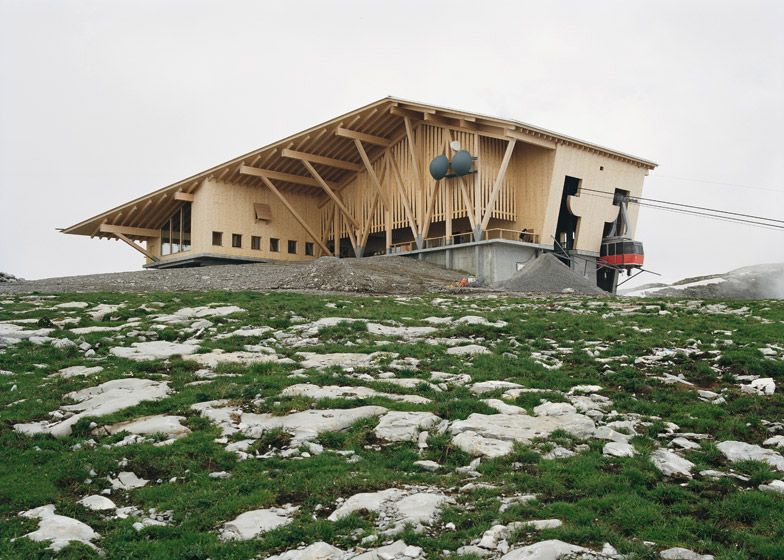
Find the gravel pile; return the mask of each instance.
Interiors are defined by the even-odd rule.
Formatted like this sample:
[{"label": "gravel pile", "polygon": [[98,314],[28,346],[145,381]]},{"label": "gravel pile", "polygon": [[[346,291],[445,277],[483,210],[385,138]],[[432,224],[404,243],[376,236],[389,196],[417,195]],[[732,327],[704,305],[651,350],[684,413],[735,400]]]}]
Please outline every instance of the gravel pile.
[{"label": "gravel pile", "polygon": [[307,262],[246,264],[160,270],[151,270],[54,278],[0,284],[0,293],[45,292],[98,292],[199,291],[220,290],[224,291],[313,290],[348,292],[413,294],[452,290],[465,274],[448,270],[412,258],[379,256],[359,259],[341,259],[326,257]]},{"label": "gravel pile", "polygon": [[573,293],[587,295],[609,295],[598,287],[594,283],[573,271],[556,257],[549,253],[545,253],[519,271],[509,279],[495,284],[494,288],[510,291],[521,292],[554,293]]}]

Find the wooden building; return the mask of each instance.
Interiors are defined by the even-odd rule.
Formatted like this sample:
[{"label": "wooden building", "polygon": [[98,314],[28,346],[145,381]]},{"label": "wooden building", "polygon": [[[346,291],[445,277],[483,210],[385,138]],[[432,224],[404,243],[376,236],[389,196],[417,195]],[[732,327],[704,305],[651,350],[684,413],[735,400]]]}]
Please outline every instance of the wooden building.
[{"label": "wooden building", "polygon": [[[512,120],[490,117],[388,97],[175,183],[61,230],[65,233],[120,240],[144,255],[147,267],[193,266],[213,263],[311,259],[326,255],[349,257],[382,254],[416,254],[442,264],[484,274],[475,254],[473,264],[461,257],[456,264],[449,249],[497,242],[535,249],[553,249],[556,239],[564,250],[576,255],[597,256],[603,236],[620,213],[612,194],[620,192],[632,197],[641,195],[644,178],[656,163]],[[428,172],[430,160],[441,153],[451,158],[456,142],[476,158],[472,174],[435,181]],[[633,235],[637,208],[629,208],[628,229]],[[485,273],[496,281],[510,272]]]}]

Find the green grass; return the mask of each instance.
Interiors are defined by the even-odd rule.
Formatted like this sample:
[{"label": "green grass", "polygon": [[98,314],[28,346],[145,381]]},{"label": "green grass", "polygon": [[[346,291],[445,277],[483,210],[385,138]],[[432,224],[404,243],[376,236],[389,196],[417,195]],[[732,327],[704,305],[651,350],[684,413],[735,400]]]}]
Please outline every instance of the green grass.
[{"label": "green grass", "polygon": [[[552,537],[598,549],[606,542],[638,558],[655,558],[657,549],[680,545],[725,560],[784,557],[784,497],[761,492],[756,487],[783,474],[754,461],[729,465],[714,444],[727,438],[758,444],[771,435],[767,424],[784,419],[784,398],[780,392],[764,397],[742,393],[732,375],[772,376],[784,393],[784,360],[764,358],[758,348],[784,342],[784,302],[725,302],[729,308],[749,307],[750,315],[706,313],[705,304],[690,305],[678,300],[618,300],[571,297],[547,298],[439,297],[449,303],[432,305],[432,297],[335,296],[212,292],[180,294],[69,294],[39,301],[2,295],[0,321],[30,318],[43,325],[78,317],[80,326],[118,326],[135,317],[142,321],[123,331],[77,335],[63,329],[51,335],[93,345],[102,372],[89,378],[47,378],[60,368],[87,363],[79,349],[60,350],[24,341],[0,352],[0,370],[13,372],[0,380],[0,558],[49,558],[45,545],[19,537],[35,529],[38,522],[17,516],[21,511],[53,502],[59,514],[82,520],[99,532],[106,559],[242,559],[267,556],[322,539],[341,548],[355,548],[363,536],[377,533],[372,516],[356,513],[334,524],[326,519],[339,498],[395,486],[424,485],[435,487],[455,498],[435,526],[420,535],[408,529],[399,536],[434,559],[469,543],[494,524],[532,519],[561,518],[563,527],[538,533],[518,531],[511,540],[524,544]],[[362,420],[344,432],[322,433],[317,441],[328,450],[317,456],[239,460],[216,441],[221,430],[191,409],[193,403],[224,398],[248,412],[282,415],[312,408],[348,408],[368,403],[394,410],[430,411],[453,422],[475,413],[495,413],[482,399],[502,397],[503,390],[477,397],[464,386],[406,389],[379,380],[363,381],[357,375],[389,371],[391,357],[366,370],[307,370],[304,377],[290,377],[297,364],[220,365],[215,371],[235,375],[196,385],[198,365],[185,359],[139,363],[109,355],[109,348],[148,339],[181,341],[188,337],[179,326],[154,329],[153,315],[211,303],[237,305],[246,311],[212,320],[214,331],[198,340],[202,350],[239,351],[247,344],[270,344],[280,355],[298,359],[296,352],[391,352],[420,360],[419,368],[396,371],[396,376],[428,380],[431,370],[470,375],[474,381],[509,380],[535,390],[508,402],[530,411],[544,400],[562,402],[573,385],[596,384],[620,414],[639,414],[643,422],[632,441],[638,456],[614,460],[602,456],[602,441],[588,440],[589,449],[567,459],[543,460],[540,453],[556,444],[571,448],[582,442],[562,431],[533,446],[517,445],[507,457],[481,461],[479,482],[493,486],[465,494],[455,490],[470,480],[454,472],[473,459],[455,447],[448,434],[432,434],[421,455],[415,443],[384,444],[374,437],[375,420]],[[78,422],[69,438],[25,437],[13,431],[13,424],[45,419],[62,404],[64,394],[128,375],[168,381],[174,392],[164,400],[144,403],[95,420],[100,425],[161,413],[183,415],[192,433],[168,446],[145,444],[106,448],[124,436],[92,436],[89,418]],[[417,326],[428,316],[470,315],[508,322],[504,329],[478,325],[440,325],[436,337],[466,337],[493,351],[470,359],[446,354],[446,345],[407,340],[379,346],[384,337],[368,334],[365,322],[343,322],[320,331],[318,343],[296,348],[271,336],[210,338],[246,326],[269,326],[279,331],[323,317],[355,318]],[[750,480],[696,478],[686,483],[663,478],[648,459],[668,421],[677,423],[681,431],[710,434],[697,450],[682,453],[700,469],[734,470]],[[78,506],[78,499],[109,487],[106,477],[127,469],[152,482],[143,489],[110,495],[116,504],[175,511],[172,525],[135,532],[132,519],[112,520]],[[217,537],[221,525],[247,510],[290,504],[301,506],[292,523],[249,542],[221,543]],[[364,385],[389,394],[415,393],[432,400],[427,405],[402,403],[381,396],[361,401],[338,399],[323,401],[278,395],[286,386],[304,382],[326,385]],[[125,305],[105,321],[95,322],[82,310],[48,309],[67,300]],[[270,453],[290,445],[290,434],[277,430],[266,433],[251,446],[251,452]],[[648,365],[634,363],[655,348],[696,348],[699,352]],[[501,496],[536,493],[537,501],[498,511]],[[87,547],[72,544],[57,556],[66,559],[99,557]],[[697,388],[723,393],[728,402],[718,406],[698,400]],[[546,369],[531,353],[552,352],[564,365],[559,369]],[[653,376],[680,373],[695,386],[664,385]],[[425,472],[413,463],[420,459],[436,460],[445,467],[438,473]],[[600,357],[621,357],[605,366],[590,355],[596,347],[584,341],[600,341]],[[353,462],[332,451],[352,451],[360,459]],[[209,472],[230,471],[228,479],[210,479]],[[156,311],[140,309],[151,301],[164,304]],[[97,445],[71,449],[93,438]],[[657,542],[654,550],[642,541]]]}]

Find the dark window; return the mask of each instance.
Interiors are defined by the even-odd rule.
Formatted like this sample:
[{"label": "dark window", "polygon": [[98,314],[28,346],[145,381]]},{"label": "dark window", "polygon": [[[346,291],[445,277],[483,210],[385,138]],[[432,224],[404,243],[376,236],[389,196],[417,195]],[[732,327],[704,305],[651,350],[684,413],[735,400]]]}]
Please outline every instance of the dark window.
[{"label": "dark window", "polygon": [[288,253],[292,254],[296,254],[297,252],[297,241],[293,240],[288,240]]},{"label": "dark window", "polygon": [[222,246],[222,232],[217,232],[213,231],[212,234],[212,245],[217,246]]},{"label": "dark window", "polygon": [[257,236],[252,236],[251,239],[251,249],[254,250],[260,250],[260,247],[261,237]]},{"label": "dark window", "polygon": [[275,238],[270,238],[270,251],[273,252],[278,252],[279,250],[279,239]]},{"label": "dark window", "polygon": [[232,247],[237,248],[241,248],[242,246],[242,236],[239,234],[232,234]]},{"label": "dark window", "polygon": [[305,245],[305,255],[308,256],[314,256],[314,244],[311,242],[306,242]]},{"label": "dark window", "polygon": [[184,204],[174,212],[161,228],[161,255],[164,256],[190,250],[190,231],[191,203],[189,202]]}]

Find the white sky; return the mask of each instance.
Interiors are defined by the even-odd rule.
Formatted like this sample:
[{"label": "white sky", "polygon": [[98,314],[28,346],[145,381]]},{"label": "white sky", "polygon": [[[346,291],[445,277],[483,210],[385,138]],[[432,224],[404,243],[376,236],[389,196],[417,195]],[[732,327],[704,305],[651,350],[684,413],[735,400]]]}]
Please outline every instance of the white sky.
[{"label": "white sky", "polygon": [[[211,166],[388,95],[519,120],[657,161],[661,166],[646,179],[645,196],[784,219],[784,1],[582,1],[531,2],[325,1],[317,2],[0,0],[0,270],[28,278],[139,269],[142,256],[119,242],[64,235],[55,231]],[[763,262],[784,261],[784,233],[643,209],[636,236],[645,243],[647,268],[663,273],[666,281]],[[740,188],[693,180],[712,181],[765,188]]]}]

